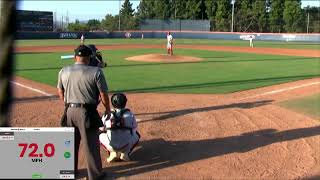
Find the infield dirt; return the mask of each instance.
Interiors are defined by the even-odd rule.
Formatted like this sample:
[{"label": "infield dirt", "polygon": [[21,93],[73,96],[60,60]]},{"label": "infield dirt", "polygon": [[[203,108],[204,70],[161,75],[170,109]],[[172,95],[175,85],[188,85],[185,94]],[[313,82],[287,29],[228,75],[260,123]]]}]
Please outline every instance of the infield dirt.
[{"label": "infield dirt", "polygon": [[[146,93],[140,94],[128,94],[128,107],[135,113],[138,120],[139,130],[142,136],[141,143],[132,155],[132,162],[118,162],[111,164],[106,163],[107,153],[101,150],[104,169],[113,177],[130,177],[136,179],[160,178],[181,179],[215,178],[220,179],[290,179],[303,178],[320,175],[320,123],[316,120],[280,107],[276,104],[280,101],[304,96],[320,92],[319,85],[314,85],[277,94],[261,96],[255,96],[276,89],[282,89],[312,82],[319,82],[320,78],[300,81],[253,90],[225,95],[197,95],[165,94]],[[63,111],[63,103],[55,96],[43,96],[20,87],[16,87],[12,118],[12,126],[53,127],[59,126],[59,119]],[[21,78],[15,78],[17,82],[54,94],[57,89]],[[80,167],[85,168],[85,158],[81,151]],[[99,107],[101,113],[102,107]]]}]

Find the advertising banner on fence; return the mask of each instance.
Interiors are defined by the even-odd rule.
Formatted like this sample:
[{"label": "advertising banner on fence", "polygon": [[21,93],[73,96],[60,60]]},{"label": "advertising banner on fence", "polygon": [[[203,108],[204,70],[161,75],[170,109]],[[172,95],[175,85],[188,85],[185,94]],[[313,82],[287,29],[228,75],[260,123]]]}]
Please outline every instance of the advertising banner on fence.
[{"label": "advertising banner on fence", "polygon": [[244,35],[240,35],[240,39],[245,40],[255,39],[255,35],[246,34]]},{"label": "advertising banner on fence", "polygon": [[77,33],[71,32],[62,32],[64,33],[60,33],[59,37],[61,38],[59,39],[77,39],[78,35]]}]

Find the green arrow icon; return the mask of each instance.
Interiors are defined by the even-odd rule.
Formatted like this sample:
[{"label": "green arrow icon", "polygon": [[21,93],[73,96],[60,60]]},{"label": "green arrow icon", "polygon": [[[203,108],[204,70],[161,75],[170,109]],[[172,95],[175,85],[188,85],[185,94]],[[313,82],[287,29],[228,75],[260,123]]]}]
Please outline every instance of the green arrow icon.
[{"label": "green arrow icon", "polygon": [[71,153],[67,151],[64,153],[64,157],[67,159],[71,157]]}]

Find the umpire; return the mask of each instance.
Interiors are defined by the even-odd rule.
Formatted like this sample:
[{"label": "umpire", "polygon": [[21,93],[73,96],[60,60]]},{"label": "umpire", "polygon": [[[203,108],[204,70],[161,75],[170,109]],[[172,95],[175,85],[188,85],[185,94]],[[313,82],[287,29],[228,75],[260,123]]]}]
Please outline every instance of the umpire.
[{"label": "umpire", "polygon": [[90,48],[84,45],[80,45],[75,50],[75,64],[62,68],[59,73],[58,84],[57,86],[60,99],[64,101],[66,107],[65,111],[66,125],[69,127],[75,127],[75,168],[76,174],[78,169],[78,157],[80,142],[82,140],[87,161],[88,175],[90,180],[100,179],[105,175],[102,171],[102,166],[100,152],[100,147],[98,133],[98,128],[103,126],[97,110],[97,106],[100,100],[100,99],[105,108],[106,113],[110,114],[110,110],[108,94],[108,87],[102,70],[98,67],[88,66],[92,52]]}]

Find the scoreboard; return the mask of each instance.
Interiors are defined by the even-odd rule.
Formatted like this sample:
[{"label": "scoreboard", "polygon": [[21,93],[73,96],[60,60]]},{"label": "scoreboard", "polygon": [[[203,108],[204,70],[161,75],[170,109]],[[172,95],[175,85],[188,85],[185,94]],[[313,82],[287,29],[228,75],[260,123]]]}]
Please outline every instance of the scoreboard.
[{"label": "scoreboard", "polygon": [[74,128],[6,128],[0,127],[0,157],[1,161],[0,166],[0,179],[71,179],[75,178],[74,167]]},{"label": "scoreboard", "polygon": [[18,10],[16,11],[17,25],[17,31],[53,31],[53,12],[39,11],[30,11],[22,10]]}]

